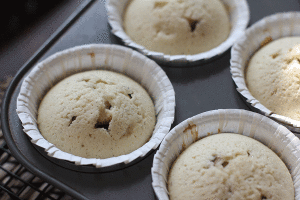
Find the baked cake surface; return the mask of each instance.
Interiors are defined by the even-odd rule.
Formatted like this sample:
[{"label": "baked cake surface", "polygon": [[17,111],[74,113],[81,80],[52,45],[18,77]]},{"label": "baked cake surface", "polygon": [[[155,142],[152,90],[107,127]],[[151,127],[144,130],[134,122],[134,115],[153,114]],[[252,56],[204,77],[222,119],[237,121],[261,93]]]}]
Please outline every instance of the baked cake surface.
[{"label": "baked cake surface", "polygon": [[132,0],[124,12],[123,27],[128,36],[135,42],[143,46],[147,49],[153,51],[161,52],[168,55],[192,55],[207,51],[219,45],[226,40],[230,32],[231,27],[229,17],[224,5],[220,0],[146,0]]},{"label": "baked cake surface", "polygon": [[294,199],[294,188],[291,176],[287,168],[281,159],[270,149],[261,143],[249,137],[237,134],[225,133],[208,136],[194,143],[185,150],[182,153],[173,164],[169,174],[168,185],[169,194],[171,200],[191,200],[195,199],[226,200],[239,200],[243,199],[252,200],[270,199],[275,200],[290,200]]},{"label": "baked cake surface", "polygon": [[142,86],[128,77],[121,74],[109,71],[99,70],[94,70],[75,74],[64,79],[53,87],[50,90],[43,99],[38,110],[38,126],[41,133],[46,139],[63,151],[79,156],[87,158],[107,158],[127,154],[139,148],[149,140],[152,134],[155,123],[155,114],[153,102],[148,94]]},{"label": "baked cake surface", "polygon": [[300,45],[300,37],[285,37],[271,42],[257,51],[252,57],[246,70],[246,84],[251,94],[263,105],[270,110],[277,114],[289,117],[295,120],[300,120]]}]

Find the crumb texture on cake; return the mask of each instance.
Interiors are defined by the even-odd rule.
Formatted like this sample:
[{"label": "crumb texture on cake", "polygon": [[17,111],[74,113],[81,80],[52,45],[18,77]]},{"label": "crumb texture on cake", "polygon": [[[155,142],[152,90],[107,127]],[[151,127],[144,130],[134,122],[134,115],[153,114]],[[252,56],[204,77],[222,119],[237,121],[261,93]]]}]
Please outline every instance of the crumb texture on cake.
[{"label": "crumb texture on cake", "polygon": [[142,86],[128,77],[121,74],[109,71],[98,70],[84,72],[78,73],[64,79],[53,87],[50,90],[43,99],[39,107],[38,114],[38,126],[41,133],[47,140],[63,151],[79,156],[87,158],[107,158],[127,154],[139,148],[149,140],[152,134],[155,123],[155,113],[153,103],[149,95]]},{"label": "crumb texture on cake", "polygon": [[250,60],[247,68],[246,69],[246,83],[251,95],[267,108],[276,114],[282,115],[296,120],[300,120],[300,46],[300,37],[285,37],[269,43],[257,51]]},{"label": "crumb texture on cake", "polygon": [[192,55],[207,51],[216,47],[226,40],[229,35],[231,27],[228,13],[223,3],[219,0],[146,0],[131,0],[124,13],[123,26],[126,33],[134,42],[143,46],[147,49],[153,51],[161,52],[168,55]]},{"label": "crumb texture on cake", "polygon": [[185,150],[182,153],[173,164],[169,174],[168,183],[168,187],[170,198],[172,200],[216,199],[221,200],[260,200],[264,199],[275,200],[294,200],[294,188],[291,176],[287,168],[281,159],[270,149],[261,143],[251,138],[239,134],[223,133],[222,134],[212,135],[204,138],[194,143]]}]

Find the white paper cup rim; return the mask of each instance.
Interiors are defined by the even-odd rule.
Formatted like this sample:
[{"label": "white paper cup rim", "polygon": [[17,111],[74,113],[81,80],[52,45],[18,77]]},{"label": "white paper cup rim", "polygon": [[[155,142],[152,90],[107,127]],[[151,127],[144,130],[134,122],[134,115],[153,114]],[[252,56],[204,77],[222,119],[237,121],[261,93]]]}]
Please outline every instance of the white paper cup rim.
[{"label": "white paper cup rim", "polygon": [[294,120],[290,118],[274,113],[263,105],[256,99],[252,95],[249,91],[246,84],[245,79],[244,72],[250,57],[261,47],[262,42],[269,38],[273,40],[284,37],[293,36],[300,36],[300,27],[296,25],[300,23],[300,12],[285,12],[283,13],[277,13],[266,17],[260,20],[254,24],[246,30],[244,35],[236,41],[231,50],[230,70],[234,81],[237,87],[237,91],[242,95],[254,110],[260,113],[270,117],[275,120],[281,123],[289,129],[295,132],[300,133],[300,121]]},{"label": "white paper cup rim", "polygon": [[[24,79],[17,100],[17,113],[22,123],[24,132],[31,138],[31,142],[45,150],[49,156],[62,160],[66,160],[79,165],[93,165],[98,168],[113,166],[123,163],[127,164],[137,159],[146,155],[152,150],[156,149],[169,130],[174,119],[175,107],[175,93],[172,84],[163,70],[153,61],[144,56],[139,53],[128,48],[117,45],[97,44],[90,44],[71,48],[55,53],[33,67],[29,74]],[[67,76],[77,72],[96,69],[102,69],[116,71],[125,74],[141,84],[148,92],[154,101],[156,116],[156,125],[152,136],[147,143],[138,149],[128,154],[110,158],[103,159],[89,158],[84,158],[67,153],[60,150],[43,138],[38,129],[36,117],[39,103],[45,92],[53,86],[57,82]]]},{"label": "white paper cup rim", "polygon": [[[154,157],[153,165],[151,170],[152,176],[152,185],[158,199],[169,200],[167,185],[168,173],[171,166],[183,149],[183,147],[187,148],[191,144],[199,139],[213,134],[224,133],[232,133],[241,134],[255,139],[263,143],[271,149],[284,161],[292,176],[295,188],[295,199],[300,200],[300,183],[299,179],[300,173],[299,166],[300,168],[300,142],[298,138],[286,128],[267,117],[253,112],[239,109],[221,109],[219,110],[214,110],[202,113],[185,120],[173,128],[164,139]],[[188,127],[195,126],[194,133],[191,131],[185,131]]]},{"label": "white paper cup rim", "polygon": [[122,18],[123,12],[129,0],[122,1],[116,0],[107,0],[106,4],[106,8],[108,17],[108,21],[112,29],[111,32],[116,36],[122,40],[124,44],[138,51],[156,61],[161,64],[170,66],[175,67],[181,67],[194,65],[206,62],[214,58],[219,56],[229,49],[232,46],[236,39],[240,37],[244,32],[249,22],[250,18],[250,13],[248,4],[246,0],[220,0],[225,4],[229,11],[231,24],[232,25],[230,34],[226,40],[217,47],[205,52],[193,55],[167,55],[160,52],[151,51],[140,45],[132,41],[128,35],[124,31],[122,24]]}]

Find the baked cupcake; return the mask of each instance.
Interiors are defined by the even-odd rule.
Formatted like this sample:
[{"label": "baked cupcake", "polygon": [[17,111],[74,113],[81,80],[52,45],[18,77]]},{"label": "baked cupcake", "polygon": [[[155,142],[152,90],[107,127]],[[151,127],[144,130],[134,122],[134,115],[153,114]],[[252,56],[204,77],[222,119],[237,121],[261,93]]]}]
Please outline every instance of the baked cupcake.
[{"label": "baked cupcake", "polygon": [[245,72],[246,74],[245,80],[251,94],[263,105],[274,113],[288,117],[295,120],[300,121],[300,92],[299,90],[300,84],[299,80],[300,76],[300,53],[299,49],[300,41],[300,37],[283,37],[267,44],[258,50],[251,58]]},{"label": "baked cupcake", "polygon": [[244,32],[249,20],[249,10],[247,1],[243,0],[234,0],[224,1],[220,0],[208,1],[199,0],[195,1],[191,0],[186,1],[176,0],[165,0],[161,1],[157,0],[144,1],[136,0],[127,0],[123,1],[113,0],[109,0],[106,5],[109,22],[112,28],[112,33],[119,37],[127,45],[139,51],[153,59],[158,63],[165,64],[172,66],[182,66],[199,64],[220,55],[231,47],[234,41]]},{"label": "baked cupcake", "polygon": [[92,70],[84,72],[77,73],[64,79],[51,88],[41,102],[38,111],[37,121],[39,129],[44,138],[62,151],[85,158],[105,158],[114,157],[130,153],[142,146],[149,140],[153,132],[155,123],[155,114],[153,102],[148,94],[142,86],[128,77],[118,73],[104,70]]},{"label": "baked cupcake", "polygon": [[276,199],[294,200],[294,188],[291,176],[287,168],[280,158],[271,150],[260,142],[249,137],[237,134],[227,133],[208,136],[194,143],[181,153],[171,167],[168,178],[168,187],[169,195],[171,200],[198,199],[200,195],[203,199],[269,199],[275,200]]},{"label": "baked cupcake", "polygon": [[146,1],[140,0],[131,0],[124,12],[124,16],[123,25],[125,33],[131,38],[131,40],[151,51],[161,52],[167,55],[193,55],[208,51],[218,46],[228,38],[231,27],[229,16],[224,4],[219,0],[213,0],[209,1],[201,0],[163,0],[150,0]]},{"label": "baked cupcake", "polygon": [[297,25],[300,21],[300,14],[297,12],[288,12],[286,13],[279,13],[266,17],[254,24],[246,31],[244,36],[239,39],[234,45],[231,52],[231,69],[232,77],[237,86],[237,90],[246,100],[252,109],[265,115],[281,123],[294,132],[300,132],[299,112],[298,108],[299,104],[298,100],[297,71],[298,67],[297,60],[298,56],[296,52],[298,47],[295,45],[299,44],[300,29]]},{"label": "baked cupcake", "polygon": [[[226,199],[230,198],[235,199],[299,199],[300,189],[298,176],[300,175],[299,168],[299,148],[300,142],[298,138],[286,128],[272,120],[262,115],[250,111],[229,109],[227,110],[217,110],[205,112],[188,119],[179,124],[172,129],[164,139],[154,158],[152,170],[152,185],[158,199],[190,199],[202,197],[205,199]],[[281,181],[287,183],[284,188]]]},{"label": "baked cupcake", "polygon": [[[24,132],[31,138],[32,143],[44,149],[50,157],[70,162],[80,166],[75,169],[84,171],[86,166],[100,168],[99,171],[106,171],[118,169],[124,167],[128,164],[138,160],[157,147],[168,132],[173,121],[174,117],[175,97],[172,85],[165,73],[155,62],[132,50],[118,45],[91,44],[71,48],[57,53],[37,64],[25,78],[22,84],[17,101],[17,112],[24,128]],[[104,141],[109,144],[123,137],[128,143],[128,149],[122,153],[118,150],[112,154],[107,148],[108,155],[97,156],[94,151],[85,151],[88,145],[97,146],[96,141],[91,140],[99,133],[107,136],[110,140]],[[44,138],[41,134],[38,126],[47,134],[51,134],[50,130],[60,122],[66,127],[56,127],[57,141],[63,146],[65,142],[74,142],[75,152],[66,152],[69,147],[63,151]],[[144,135],[138,145],[132,145],[130,138],[144,133],[130,133],[143,125],[135,125],[137,121],[144,123],[143,115],[152,115],[151,124],[155,121],[155,127],[149,127],[148,134]],[[127,129],[113,134],[113,129],[118,129],[118,120],[114,120],[115,116],[121,115],[121,112],[113,112],[121,110],[123,106],[125,110]],[[44,111],[38,110],[42,99],[52,87],[55,100],[58,105],[54,105],[52,100],[46,100],[51,105]],[[149,113],[147,107],[137,108],[143,100],[138,96],[139,92],[145,96],[149,95],[147,102],[153,102],[154,109]],[[82,138],[78,140],[74,137],[68,141],[68,136],[73,134]],[[62,135],[57,134],[59,129],[64,129]],[[110,148],[122,149],[119,145]],[[82,129],[89,128],[89,134]],[[130,114],[137,116],[129,119]],[[138,90],[132,84],[140,86]],[[42,125],[41,120],[49,124]],[[62,88],[58,85],[61,80]],[[50,129],[43,129],[49,125]],[[122,98],[116,97],[123,94]],[[92,123],[88,128],[87,123]],[[72,79],[64,79],[68,76]],[[127,102],[127,108],[123,102]],[[126,127],[123,123],[120,127]],[[155,116],[153,120],[153,111]]]}]

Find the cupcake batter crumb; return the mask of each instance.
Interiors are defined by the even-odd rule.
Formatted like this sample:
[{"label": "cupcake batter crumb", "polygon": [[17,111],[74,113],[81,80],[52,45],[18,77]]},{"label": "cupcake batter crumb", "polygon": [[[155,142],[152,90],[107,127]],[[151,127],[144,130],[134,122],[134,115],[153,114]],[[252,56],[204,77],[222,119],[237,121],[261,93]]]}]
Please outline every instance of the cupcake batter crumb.
[{"label": "cupcake batter crumb", "polygon": [[273,112],[296,120],[300,120],[300,45],[300,37],[285,37],[271,42],[256,52],[249,62],[249,64],[246,70],[246,80],[247,86],[250,92],[260,103]]},{"label": "cupcake batter crumb", "polygon": [[294,200],[294,188],[291,176],[287,168],[280,158],[271,150],[259,142],[251,138],[237,134],[222,133],[206,137],[194,143],[185,150],[177,159],[173,164],[169,174],[168,183],[169,196],[171,200],[190,200],[203,199],[234,200],[249,199],[290,200]]},{"label": "cupcake batter crumb", "polygon": [[192,54],[196,54],[207,51],[219,45],[226,40],[230,32],[231,27],[229,17],[225,7],[220,0],[163,0],[132,0],[125,11],[123,23],[125,32],[135,42],[143,46],[148,50],[160,52],[170,55],[178,55],[183,54],[187,55]]},{"label": "cupcake batter crumb", "polygon": [[53,87],[45,96],[40,105],[38,112],[38,126],[41,133],[46,139],[63,151],[79,156],[89,158],[107,158],[127,154],[137,149],[147,142],[151,136],[155,125],[155,115],[154,106],[150,97],[146,91],[137,83],[131,79],[118,73],[100,70],[79,73],[66,78]]}]

